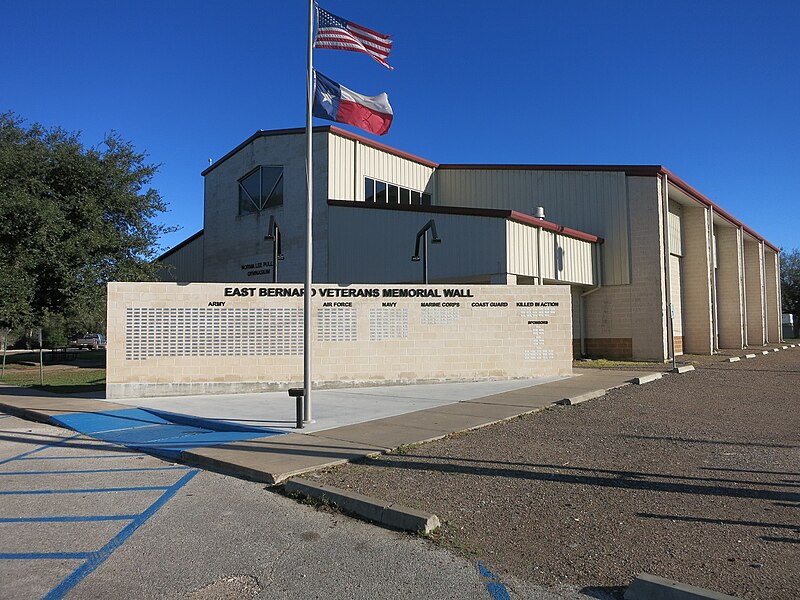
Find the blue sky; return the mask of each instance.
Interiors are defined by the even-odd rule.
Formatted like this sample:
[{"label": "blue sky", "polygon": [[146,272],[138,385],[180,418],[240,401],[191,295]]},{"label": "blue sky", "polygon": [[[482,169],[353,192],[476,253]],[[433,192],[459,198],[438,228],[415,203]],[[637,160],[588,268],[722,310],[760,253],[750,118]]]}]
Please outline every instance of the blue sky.
[{"label": "blue sky", "polygon": [[[441,163],[662,164],[778,246],[799,247],[797,211],[800,168],[800,2],[793,0],[738,1],[562,0],[555,2],[508,0],[502,2],[322,0],[321,6],[336,14],[395,37],[391,72],[363,54],[316,50],[315,67],[352,90],[371,95],[387,90],[396,117],[391,131],[379,141]],[[115,130],[163,166],[153,183],[171,207],[162,222],[183,228],[161,239],[165,249],[202,228],[203,183],[200,171],[259,129],[302,127],[305,119],[306,1],[214,2],[203,0],[30,2],[13,0],[5,4],[0,42],[0,111],[12,110],[28,120],[82,131],[85,145],[96,145],[107,131]]]}]

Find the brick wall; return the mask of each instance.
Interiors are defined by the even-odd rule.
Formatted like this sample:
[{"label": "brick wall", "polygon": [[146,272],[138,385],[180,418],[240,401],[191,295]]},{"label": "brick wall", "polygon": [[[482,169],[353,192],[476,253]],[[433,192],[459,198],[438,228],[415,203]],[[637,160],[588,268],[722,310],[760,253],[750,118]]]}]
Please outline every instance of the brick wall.
[{"label": "brick wall", "polygon": [[[627,177],[628,186],[631,250],[631,282],[628,301],[631,308],[629,329],[632,346],[631,355],[638,360],[665,360],[667,355],[666,348],[666,311],[663,244],[663,218],[660,199],[661,179],[653,177]],[[620,335],[613,337],[628,337]]]},{"label": "brick wall", "polygon": [[769,343],[777,343],[781,338],[780,334],[782,325],[781,311],[778,254],[766,248],[764,253],[765,277],[766,309],[767,332]]},{"label": "brick wall", "polygon": [[[571,375],[573,340],[569,286],[492,286],[450,285],[425,286],[424,291],[438,291],[438,297],[397,295],[416,286],[314,286],[311,325],[315,384],[338,383],[369,384]],[[108,291],[107,398],[223,393],[284,389],[301,385],[303,374],[303,307],[302,286],[291,284],[230,284],[109,283]],[[461,292],[460,296],[447,295],[447,289]]]},{"label": "brick wall", "polygon": [[715,225],[715,232],[718,247],[717,258],[717,277],[716,286],[719,344],[721,348],[741,349],[744,345],[743,291],[742,286],[742,265],[740,253],[741,236],[739,228]]},{"label": "brick wall", "polygon": [[618,360],[631,360],[633,357],[633,346],[631,338],[587,338],[585,341],[587,356],[593,358],[604,358]]},{"label": "brick wall", "polygon": [[711,298],[711,266],[712,258],[709,230],[709,210],[698,206],[684,206],[682,219],[685,256],[682,261],[682,285],[684,301],[683,314],[683,348],[687,353],[708,354],[713,353],[713,320]]},{"label": "brick wall", "polygon": [[748,346],[764,345],[765,341],[764,323],[763,319],[764,311],[762,287],[763,283],[763,264],[761,260],[761,250],[760,243],[745,241],[744,246],[745,287],[746,301],[746,322],[747,342]]}]

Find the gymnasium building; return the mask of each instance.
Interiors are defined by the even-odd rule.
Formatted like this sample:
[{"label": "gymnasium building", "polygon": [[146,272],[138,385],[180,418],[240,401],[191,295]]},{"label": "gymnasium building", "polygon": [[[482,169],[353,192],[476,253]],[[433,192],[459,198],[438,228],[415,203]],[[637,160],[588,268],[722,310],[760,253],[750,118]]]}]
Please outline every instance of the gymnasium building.
[{"label": "gymnasium building", "polygon": [[[655,165],[608,165],[438,164],[331,126],[314,128],[313,284],[419,284],[426,266],[431,285],[568,285],[571,301],[572,356],[665,361],[674,353],[710,354],[720,348],[742,348],[780,341],[779,249],[664,167]],[[204,170],[204,228],[161,256],[164,281],[255,284],[303,282],[305,270],[305,129],[259,131]],[[436,228],[417,236],[432,219]],[[426,261],[412,260],[421,250],[427,253]]]}]

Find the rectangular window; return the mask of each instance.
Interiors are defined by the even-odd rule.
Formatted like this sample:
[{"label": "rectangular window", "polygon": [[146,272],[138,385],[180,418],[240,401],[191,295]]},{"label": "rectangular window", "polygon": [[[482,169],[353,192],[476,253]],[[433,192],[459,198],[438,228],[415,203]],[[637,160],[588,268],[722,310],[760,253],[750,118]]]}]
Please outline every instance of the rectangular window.
[{"label": "rectangular window", "polygon": [[393,206],[430,206],[432,202],[431,194],[414,190],[397,185],[384,182],[367,177],[364,177],[364,202]]},{"label": "rectangular window", "polygon": [[383,182],[377,181],[376,182],[375,200],[377,204],[386,204],[386,189],[387,185]]},{"label": "rectangular window", "polygon": [[375,203],[375,181],[370,178],[365,178],[365,185],[364,198],[365,202],[371,203]]}]

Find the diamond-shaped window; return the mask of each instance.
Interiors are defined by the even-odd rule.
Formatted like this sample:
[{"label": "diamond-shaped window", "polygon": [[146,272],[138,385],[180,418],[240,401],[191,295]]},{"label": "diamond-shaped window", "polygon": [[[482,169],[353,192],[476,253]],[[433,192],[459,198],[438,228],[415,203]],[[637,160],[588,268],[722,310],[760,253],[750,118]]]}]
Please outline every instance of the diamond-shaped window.
[{"label": "diamond-shaped window", "polygon": [[283,204],[283,166],[260,166],[239,180],[239,214],[259,212],[266,208]]}]

